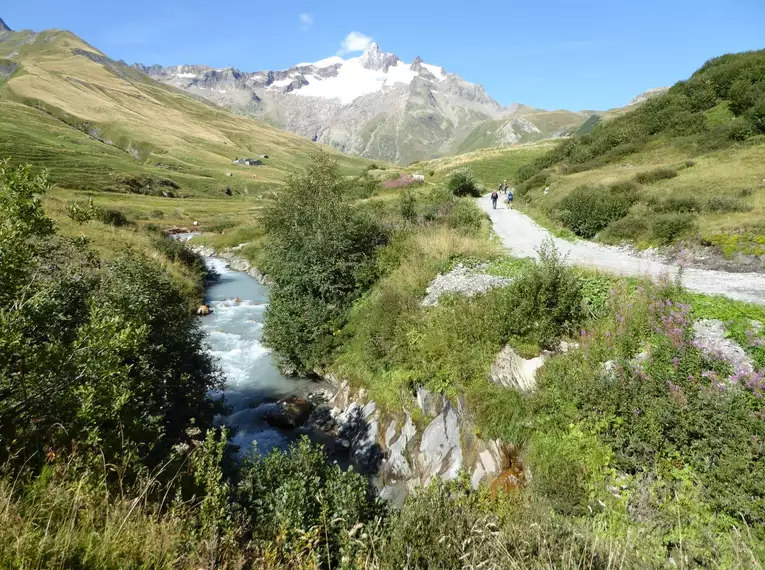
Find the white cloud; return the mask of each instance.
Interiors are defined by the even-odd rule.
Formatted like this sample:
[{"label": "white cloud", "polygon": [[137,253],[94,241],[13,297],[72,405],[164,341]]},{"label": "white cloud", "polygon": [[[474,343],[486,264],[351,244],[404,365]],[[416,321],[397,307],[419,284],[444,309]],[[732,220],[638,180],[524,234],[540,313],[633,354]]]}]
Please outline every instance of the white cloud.
[{"label": "white cloud", "polygon": [[373,41],[373,38],[356,31],[353,31],[348,34],[342,43],[340,51],[337,53],[344,54],[365,51]]},{"label": "white cloud", "polygon": [[299,16],[300,28],[303,30],[307,30],[314,24],[314,19],[312,15],[307,13],[301,13]]}]

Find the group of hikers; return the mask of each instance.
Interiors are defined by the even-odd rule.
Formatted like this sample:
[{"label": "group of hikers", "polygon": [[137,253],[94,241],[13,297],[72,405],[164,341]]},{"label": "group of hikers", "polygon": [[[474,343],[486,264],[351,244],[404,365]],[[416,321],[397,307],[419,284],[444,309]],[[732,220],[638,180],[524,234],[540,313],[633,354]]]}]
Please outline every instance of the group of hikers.
[{"label": "group of hikers", "polygon": [[496,209],[497,204],[500,194],[505,194],[508,207],[512,207],[513,197],[514,199],[513,188],[508,187],[507,180],[505,180],[499,184],[498,191],[495,191],[491,194],[491,198],[493,209]]}]

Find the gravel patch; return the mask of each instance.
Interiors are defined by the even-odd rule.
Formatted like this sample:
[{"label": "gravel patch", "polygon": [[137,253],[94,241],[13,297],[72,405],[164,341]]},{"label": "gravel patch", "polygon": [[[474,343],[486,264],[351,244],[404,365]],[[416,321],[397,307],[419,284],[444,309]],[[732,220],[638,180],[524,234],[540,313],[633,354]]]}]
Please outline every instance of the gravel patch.
[{"label": "gravel patch", "polygon": [[474,268],[469,268],[459,263],[453,270],[445,274],[439,274],[430,284],[426,291],[426,298],[421,302],[422,307],[436,306],[441,295],[448,294],[459,294],[470,297],[482,294],[492,289],[508,285],[512,280],[483,273],[485,266]]},{"label": "gravel patch", "polygon": [[751,359],[740,345],[734,341],[725,337],[726,327],[722,321],[715,319],[702,319],[694,322],[694,345],[709,357],[725,361],[731,364],[734,370],[734,375],[743,374],[750,374],[755,370]]}]

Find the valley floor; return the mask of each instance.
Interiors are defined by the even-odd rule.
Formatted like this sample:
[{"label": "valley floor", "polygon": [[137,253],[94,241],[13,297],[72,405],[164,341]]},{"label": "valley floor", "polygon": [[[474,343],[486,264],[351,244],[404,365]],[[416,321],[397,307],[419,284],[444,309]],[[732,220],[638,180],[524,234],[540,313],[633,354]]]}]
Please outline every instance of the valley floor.
[{"label": "valley floor", "polygon": [[[495,231],[502,241],[503,246],[517,257],[536,257],[536,251],[545,240],[552,239],[562,255],[566,256],[569,263],[606,271],[620,275],[656,278],[665,275],[673,277],[678,272],[678,267],[633,255],[619,248],[582,240],[571,242],[552,236],[550,232],[537,224],[528,216],[502,203],[498,204],[497,209],[492,209],[488,194],[479,200],[480,206],[490,217]],[[684,287],[695,292],[713,295],[723,295],[732,299],[765,305],[765,274],[751,273],[732,273],[688,267],[683,270],[682,279]]]}]

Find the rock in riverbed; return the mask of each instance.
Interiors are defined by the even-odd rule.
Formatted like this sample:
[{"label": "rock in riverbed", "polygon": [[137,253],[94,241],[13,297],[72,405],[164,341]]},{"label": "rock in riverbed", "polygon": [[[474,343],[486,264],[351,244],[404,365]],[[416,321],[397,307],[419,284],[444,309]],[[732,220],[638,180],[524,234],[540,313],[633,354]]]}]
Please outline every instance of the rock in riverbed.
[{"label": "rock in riverbed", "polygon": [[278,402],[278,409],[265,414],[264,419],[271,426],[283,429],[292,429],[300,427],[306,423],[310,416],[314,406],[308,399],[297,396],[292,396]]}]

